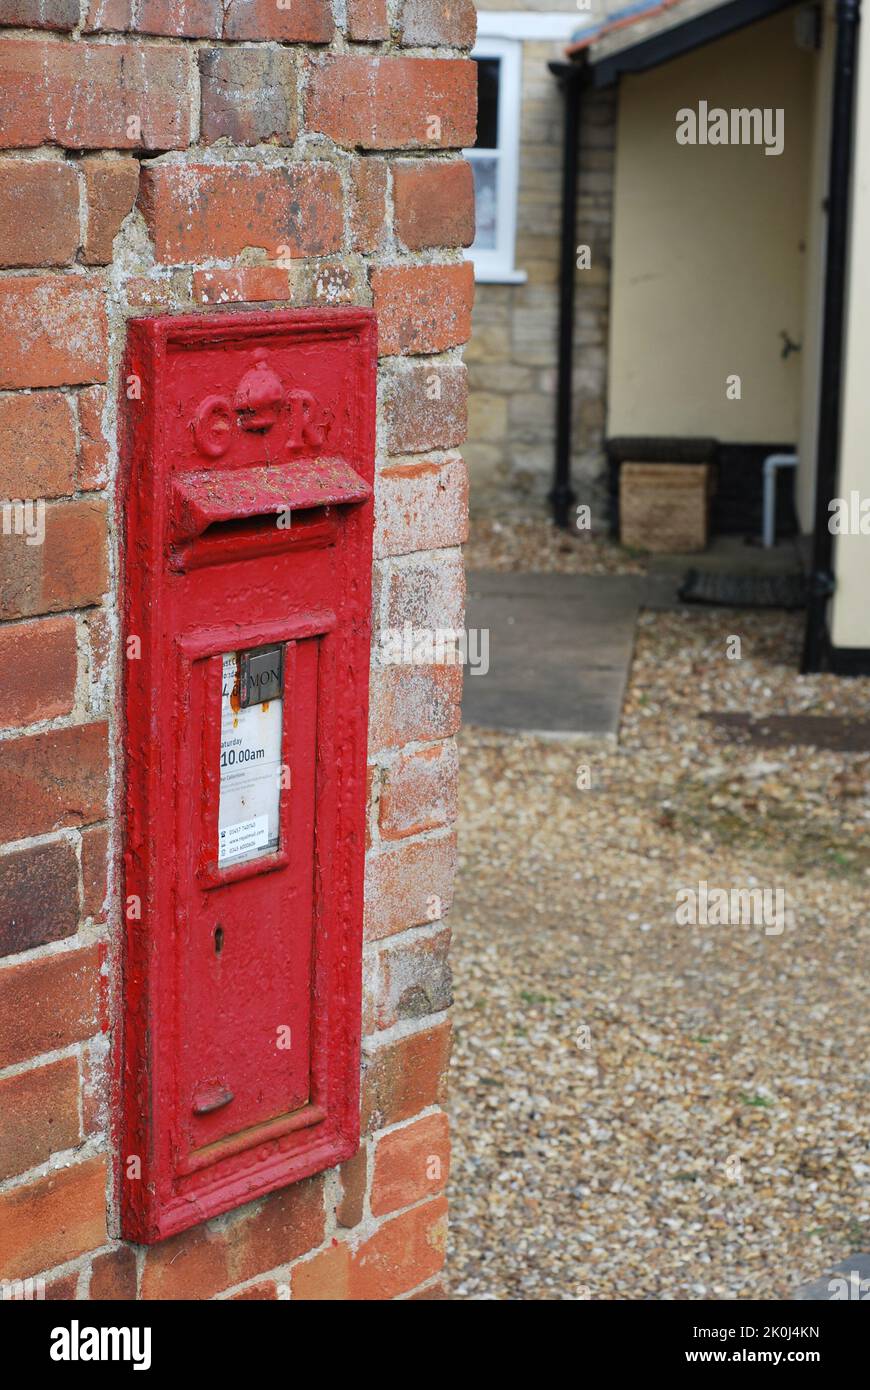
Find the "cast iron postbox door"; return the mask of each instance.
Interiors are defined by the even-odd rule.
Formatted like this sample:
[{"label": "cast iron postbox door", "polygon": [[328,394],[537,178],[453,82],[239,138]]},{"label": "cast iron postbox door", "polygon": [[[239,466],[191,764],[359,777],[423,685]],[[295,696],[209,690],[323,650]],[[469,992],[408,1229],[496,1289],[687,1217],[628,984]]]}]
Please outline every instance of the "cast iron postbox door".
[{"label": "cast iron postbox door", "polygon": [[371,584],[376,349],[374,316],[367,310],[336,310],[135,320],[130,323],[122,383],[123,469],[119,522],[123,567],[124,761],[126,807],[123,888],[126,923],[118,1174],[123,1236],[148,1243],[348,1158],[359,1141],[360,981]]}]

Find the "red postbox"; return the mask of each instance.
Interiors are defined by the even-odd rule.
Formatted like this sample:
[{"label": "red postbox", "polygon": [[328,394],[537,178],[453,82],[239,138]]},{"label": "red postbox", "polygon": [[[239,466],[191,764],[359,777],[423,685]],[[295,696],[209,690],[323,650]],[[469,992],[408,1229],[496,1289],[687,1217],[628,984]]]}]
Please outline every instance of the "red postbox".
[{"label": "red postbox", "polygon": [[353,309],[145,319],[130,322],[122,382],[123,452],[119,523],[123,580],[125,846],[123,875],[126,939],[117,1149],[123,1236],[150,1243],[348,1158],[358,1147],[360,1003],[377,332],[371,311]]}]

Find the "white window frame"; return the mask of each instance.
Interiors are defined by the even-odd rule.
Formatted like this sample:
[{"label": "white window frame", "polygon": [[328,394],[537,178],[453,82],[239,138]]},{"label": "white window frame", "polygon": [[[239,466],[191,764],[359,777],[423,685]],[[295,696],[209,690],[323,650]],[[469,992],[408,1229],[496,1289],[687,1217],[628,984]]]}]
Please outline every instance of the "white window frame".
[{"label": "white window frame", "polygon": [[477,159],[496,158],[498,162],[496,226],[496,247],[492,249],[470,249],[468,254],[474,265],[476,280],[480,282],[520,284],[527,280],[526,272],[515,269],[517,209],[519,180],[520,128],[522,63],[522,42],[518,39],[498,37],[485,37],[479,39],[471,54],[472,58],[496,58],[500,59],[497,150],[466,149],[463,154],[472,163]]}]

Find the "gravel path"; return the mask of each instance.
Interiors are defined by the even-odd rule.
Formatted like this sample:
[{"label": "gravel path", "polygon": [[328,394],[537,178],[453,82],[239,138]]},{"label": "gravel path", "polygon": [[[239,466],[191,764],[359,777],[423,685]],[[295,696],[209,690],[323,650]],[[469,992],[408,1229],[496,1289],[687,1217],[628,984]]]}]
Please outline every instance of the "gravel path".
[{"label": "gravel path", "polygon": [[[714,1299],[783,1297],[854,1250],[870,1249],[870,1154],[867,1099],[870,1076],[870,849],[870,757],[863,755],[735,743],[700,716],[709,711],[868,716],[870,681],[796,675],[801,623],[794,615],[715,612],[642,614],[619,748],[464,731],[461,870],[453,913],[456,1039],[451,1083],[454,1136],[450,1278],[453,1296],[475,1298]],[[780,935],[758,926],[684,926],[675,922],[675,891],[703,882],[719,887],[750,886],[785,890],[789,919]],[[726,637],[742,637],[742,660],[726,660]]]}]

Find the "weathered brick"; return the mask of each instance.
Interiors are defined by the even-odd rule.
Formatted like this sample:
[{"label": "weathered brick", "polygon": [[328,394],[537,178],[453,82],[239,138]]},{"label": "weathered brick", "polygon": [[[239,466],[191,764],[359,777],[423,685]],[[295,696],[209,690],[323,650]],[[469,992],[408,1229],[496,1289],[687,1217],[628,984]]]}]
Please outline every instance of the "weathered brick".
[{"label": "weathered brick", "polygon": [[93,1301],[135,1300],[137,1286],[136,1251],[131,1246],[120,1246],[115,1249],[95,1257],[92,1263],[88,1298]]},{"label": "weathered brick", "polygon": [[33,162],[5,159],[0,161],[0,267],[16,267],[61,266],[74,260],[79,243],[78,180],[73,166],[56,160]]},{"label": "weathered brick", "polygon": [[[461,631],[464,616],[465,580],[461,553],[457,550],[423,557],[410,556],[396,559],[391,567],[387,596],[387,624],[394,633],[402,632],[406,625],[433,635],[433,644],[439,630],[448,633]],[[445,637],[445,658],[447,653],[447,641]]]},{"label": "weathered brick", "polygon": [[173,37],[212,38],[220,36],[223,18],[223,0],[139,0],[138,6],[133,0],[90,0],[85,32],[122,31]]},{"label": "weathered brick", "polygon": [[369,753],[373,754],[382,749],[401,746],[412,741],[447,738],[458,730],[461,717],[462,668],[458,666],[406,666],[394,665],[375,669],[372,674]]},{"label": "weathered brick", "polygon": [[385,1222],[352,1256],[348,1294],[352,1300],[387,1300],[408,1292],[438,1273],[444,1264],[447,1232],[447,1204],[444,1198],[437,1198]]},{"label": "weathered brick", "polygon": [[0,1080],[0,1112],[4,1121],[0,1129],[0,1179],[23,1173],[47,1161],[51,1154],[73,1148],[79,1143],[78,1093],[79,1081],[76,1058],[66,1058]]},{"label": "weathered brick", "polygon": [[89,917],[98,922],[105,921],[105,902],[107,891],[108,851],[108,829],[104,825],[84,828],[81,834],[81,860],[83,891],[82,911],[84,916]]},{"label": "weathered brick", "polygon": [[90,642],[90,681],[93,686],[103,686],[107,677],[112,651],[112,634],[107,613],[103,608],[88,614],[86,620]]},{"label": "weathered brick", "polygon": [[65,952],[0,968],[0,1067],[7,1067],[89,1038],[97,1029],[100,991],[99,948],[95,946],[82,950]]},{"label": "weathered brick", "polygon": [[45,1299],[56,1301],[70,1301],[76,1299],[79,1277],[79,1273],[76,1269],[63,1275],[58,1276],[46,1282],[45,1289]]},{"label": "weathered brick", "polygon": [[380,800],[380,828],[383,838],[397,838],[418,834],[453,822],[457,815],[458,775],[458,756],[455,742],[444,740],[401,756],[384,770]]},{"label": "weathered brick", "polygon": [[449,1127],[446,1113],[427,1116],[382,1136],[376,1144],[371,1199],[372,1215],[381,1216],[437,1194],[446,1185],[449,1168]]},{"label": "weathered brick", "polygon": [[394,266],[374,269],[371,276],[374,306],[379,319],[379,350],[382,356],[401,354],[435,353],[466,342],[471,332],[471,312],[474,296],[473,266],[468,262],[454,265]]},{"label": "weathered brick", "polygon": [[249,1286],[242,1290],[230,1296],[230,1301],[274,1301],[278,1299],[278,1287],[275,1280],[265,1280]]},{"label": "weathered brick", "polygon": [[77,929],[79,912],[78,891],[78,868],[73,845],[64,840],[34,846],[0,855],[0,956],[27,951],[45,943],[70,937]]},{"label": "weathered brick", "polygon": [[0,841],[9,841],[70,826],[78,826],[102,819],[105,814],[108,766],[107,727],[105,723],[91,723],[5,740],[0,765]]},{"label": "weathered brick", "polygon": [[223,34],[226,39],[241,40],[275,40],[286,42],[328,43],[336,30],[329,0],[295,0],[288,6],[278,7],[274,0],[228,0]]},{"label": "weathered brick", "polygon": [[272,256],[293,257],[329,254],[340,249],[343,233],[341,179],[335,167],[314,161],[280,168],[234,165],[151,166],[143,171],[140,199],[158,261],[172,263],[196,261],[208,257],[233,257],[249,246],[265,248]]},{"label": "weathered brick", "polygon": [[79,21],[80,11],[79,0],[0,0],[0,25],[66,31],[70,31],[76,27]]},{"label": "weathered brick", "polygon": [[0,535],[0,618],[18,618],[71,609],[98,603],[107,586],[106,531],[106,503],[97,500],[54,503],[44,507],[45,538],[42,544],[29,544],[30,540],[39,538],[13,533]]},{"label": "weathered brick", "polygon": [[267,142],[291,144],[296,136],[296,67],[294,55],[289,50],[225,48],[200,51],[199,56],[201,79],[201,136],[203,143],[209,143],[227,137],[233,144],[252,145]]},{"label": "weathered brick", "polygon": [[405,1036],[386,1045],[367,1049],[365,1053],[362,1102],[362,1129],[366,1134],[412,1118],[425,1108],[445,1103],[451,1043],[451,1025],[445,1021],[434,1028]]},{"label": "weathered brick", "polygon": [[388,941],[378,954],[377,979],[378,985],[374,1007],[373,1027],[385,1030],[401,1020],[421,1018],[447,1009],[452,1004],[452,977],[449,962],[450,929],[445,927],[432,935],[428,933],[403,933]]},{"label": "weathered brick", "polygon": [[399,14],[399,30],[400,42],[406,46],[425,46],[429,47],[446,46],[469,49],[474,45],[477,29],[477,16],[473,0],[401,0]]},{"label": "weathered brick", "polygon": [[467,369],[462,365],[437,365],[433,363],[413,366],[406,370],[394,370],[387,376],[384,394],[384,410],[387,426],[387,447],[391,454],[411,454],[436,449],[451,449],[465,441],[467,430],[467,404],[468,398]]},{"label": "weathered brick", "polygon": [[336,1208],[336,1220],[338,1225],[344,1228],[353,1228],[360,1224],[364,1215],[364,1205],[368,1179],[368,1158],[367,1149],[364,1144],[353,1157],[340,1165],[339,1172],[342,1194]]},{"label": "weathered brick", "polygon": [[140,1297],[144,1300],[197,1300],[208,1299],[230,1286],[233,1281],[229,1269],[229,1244],[225,1233],[200,1226],[147,1248],[141,1280]]},{"label": "weathered brick", "polygon": [[349,38],[356,41],[374,41],[389,37],[389,22],[386,0],[347,0],[347,30]]},{"label": "weathered brick", "polygon": [[88,384],[107,380],[107,324],[102,283],[97,276],[13,276],[0,280],[0,318],[4,325],[4,351],[0,369],[0,389],[49,386]]},{"label": "weathered brick", "polygon": [[67,496],[74,490],[76,447],[73,412],[68,398],[56,390],[0,397],[0,498],[30,499]]},{"label": "weathered brick", "polygon": [[53,1171],[36,1181],[10,1189],[0,1196],[0,1268],[7,1279],[24,1278],[73,1259],[106,1243],[106,1159],[99,1156],[70,1167]]},{"label": "weathered brick", "polygon": [[0,727],[19,726],[68,714],[73,707],[77,670],[76,626],[71,616],[0,627]]},{"label": "weathered brick", "polygon": [[107,395],[106,388],[102,386],[93,386],[79,391],[80,456],[77,474],[78,488],[84,492],[104,488],[108,481],[108,444],[102,430],[102,417]]},{"label": "weathered brick", "polygon": [[477,74],[474,62],[423,58],[370,56],[357,53],[320,58],[312,62],[306,104],[308,130],[325,134],[346,147],[373,149],[436,148],[465,148],[473,145],[476,137]]},{"label": "weathered brick", "polygon": [[275,266],[251,266],[225,270],[200,270],[193,273],[193,297],[202,304],[247,303],[286,300],[290,298],[290,291],[288,271]]},{"label": "weathered brick", "polygon": [[324,1177],[320,1174],[267,1196],[255,1210],[242,1212],[239,1220],[233,1222],[229,1232],[231,1283],[242,1283],[262,1273],[296,1259],[320,1244],[325,1236]]},{"label": "weathered brick", "polygon": [[292,1300],[311,1301],[346,1301],[349,1297],[351,1262],[350,1250],[346,1244],[334,1241],[331,1246],[295,1266],[291,1272],[291,1290]]},{"label": "weathered brick", "polygon": [[82,1078],[81,1099],[82,1123],[83,1132],[86,1137],[105,1134],[110,1126],[109,1095],[110,1075],[109,1042],[103,1033],[84,1044],[81,1057]]},{"label": "weathered brick", "polygon": [[190,109],[189,75],[191,56],[183,46],[144,46],[138,43],[56,42],[40,38],[7,39],[0,48],[0,146],[29,147],[50,143],[73,149],[130,148],[164,150],[185,148],[189,139]]},{"label": "weathered brick", "polygon": [[449,1296],[445,1284],[440,1279],[434,1283],[429,1284],[424,1288],[408,1296],[407,1301],[442,1301],[447,1300]]},{"label": "weathered brick", "polygon": [[134,205],[138,188],[140,166],[137,160],[126,157],[87,157],[80,163],[85,178],[87,210],[85,241],[82,260],[89,265],[110,265],[113,258],[113,241]]},{"label": "weathered brick", "polygon": [[456,865],[456,839],[453,835],[436,839],[414,842],[370,856],[366,868],[366,894],[365,935],[367,940],[379,940],[411,927],[440,919],[451,906]]},{"label": "weathered brick", "polygon": [[351,170],[351,233],[353,250],[365,253],[372,253],[380,249],[385,241],[387,222],[386,205],[387,183],[387,162],[378,158],[361,158],[354,161]]},{"label": "weathered brick", "polygon": [[475,211],[473,178],[470,164],[463,160],[420,160],[416,161],[396,161],[392,167],[396,233],[408,249],[417,250],[439,247],[468,247],[473,242],[475,233]]},{"label": "weathered brick", "polygon": [[379,475],[376,496],[376,520],[375,553],[379,557],[460,545],[468,538],[468,478],[464,460],[456,457],[442,462],[427,460],[396,465],[383,469]]}]

